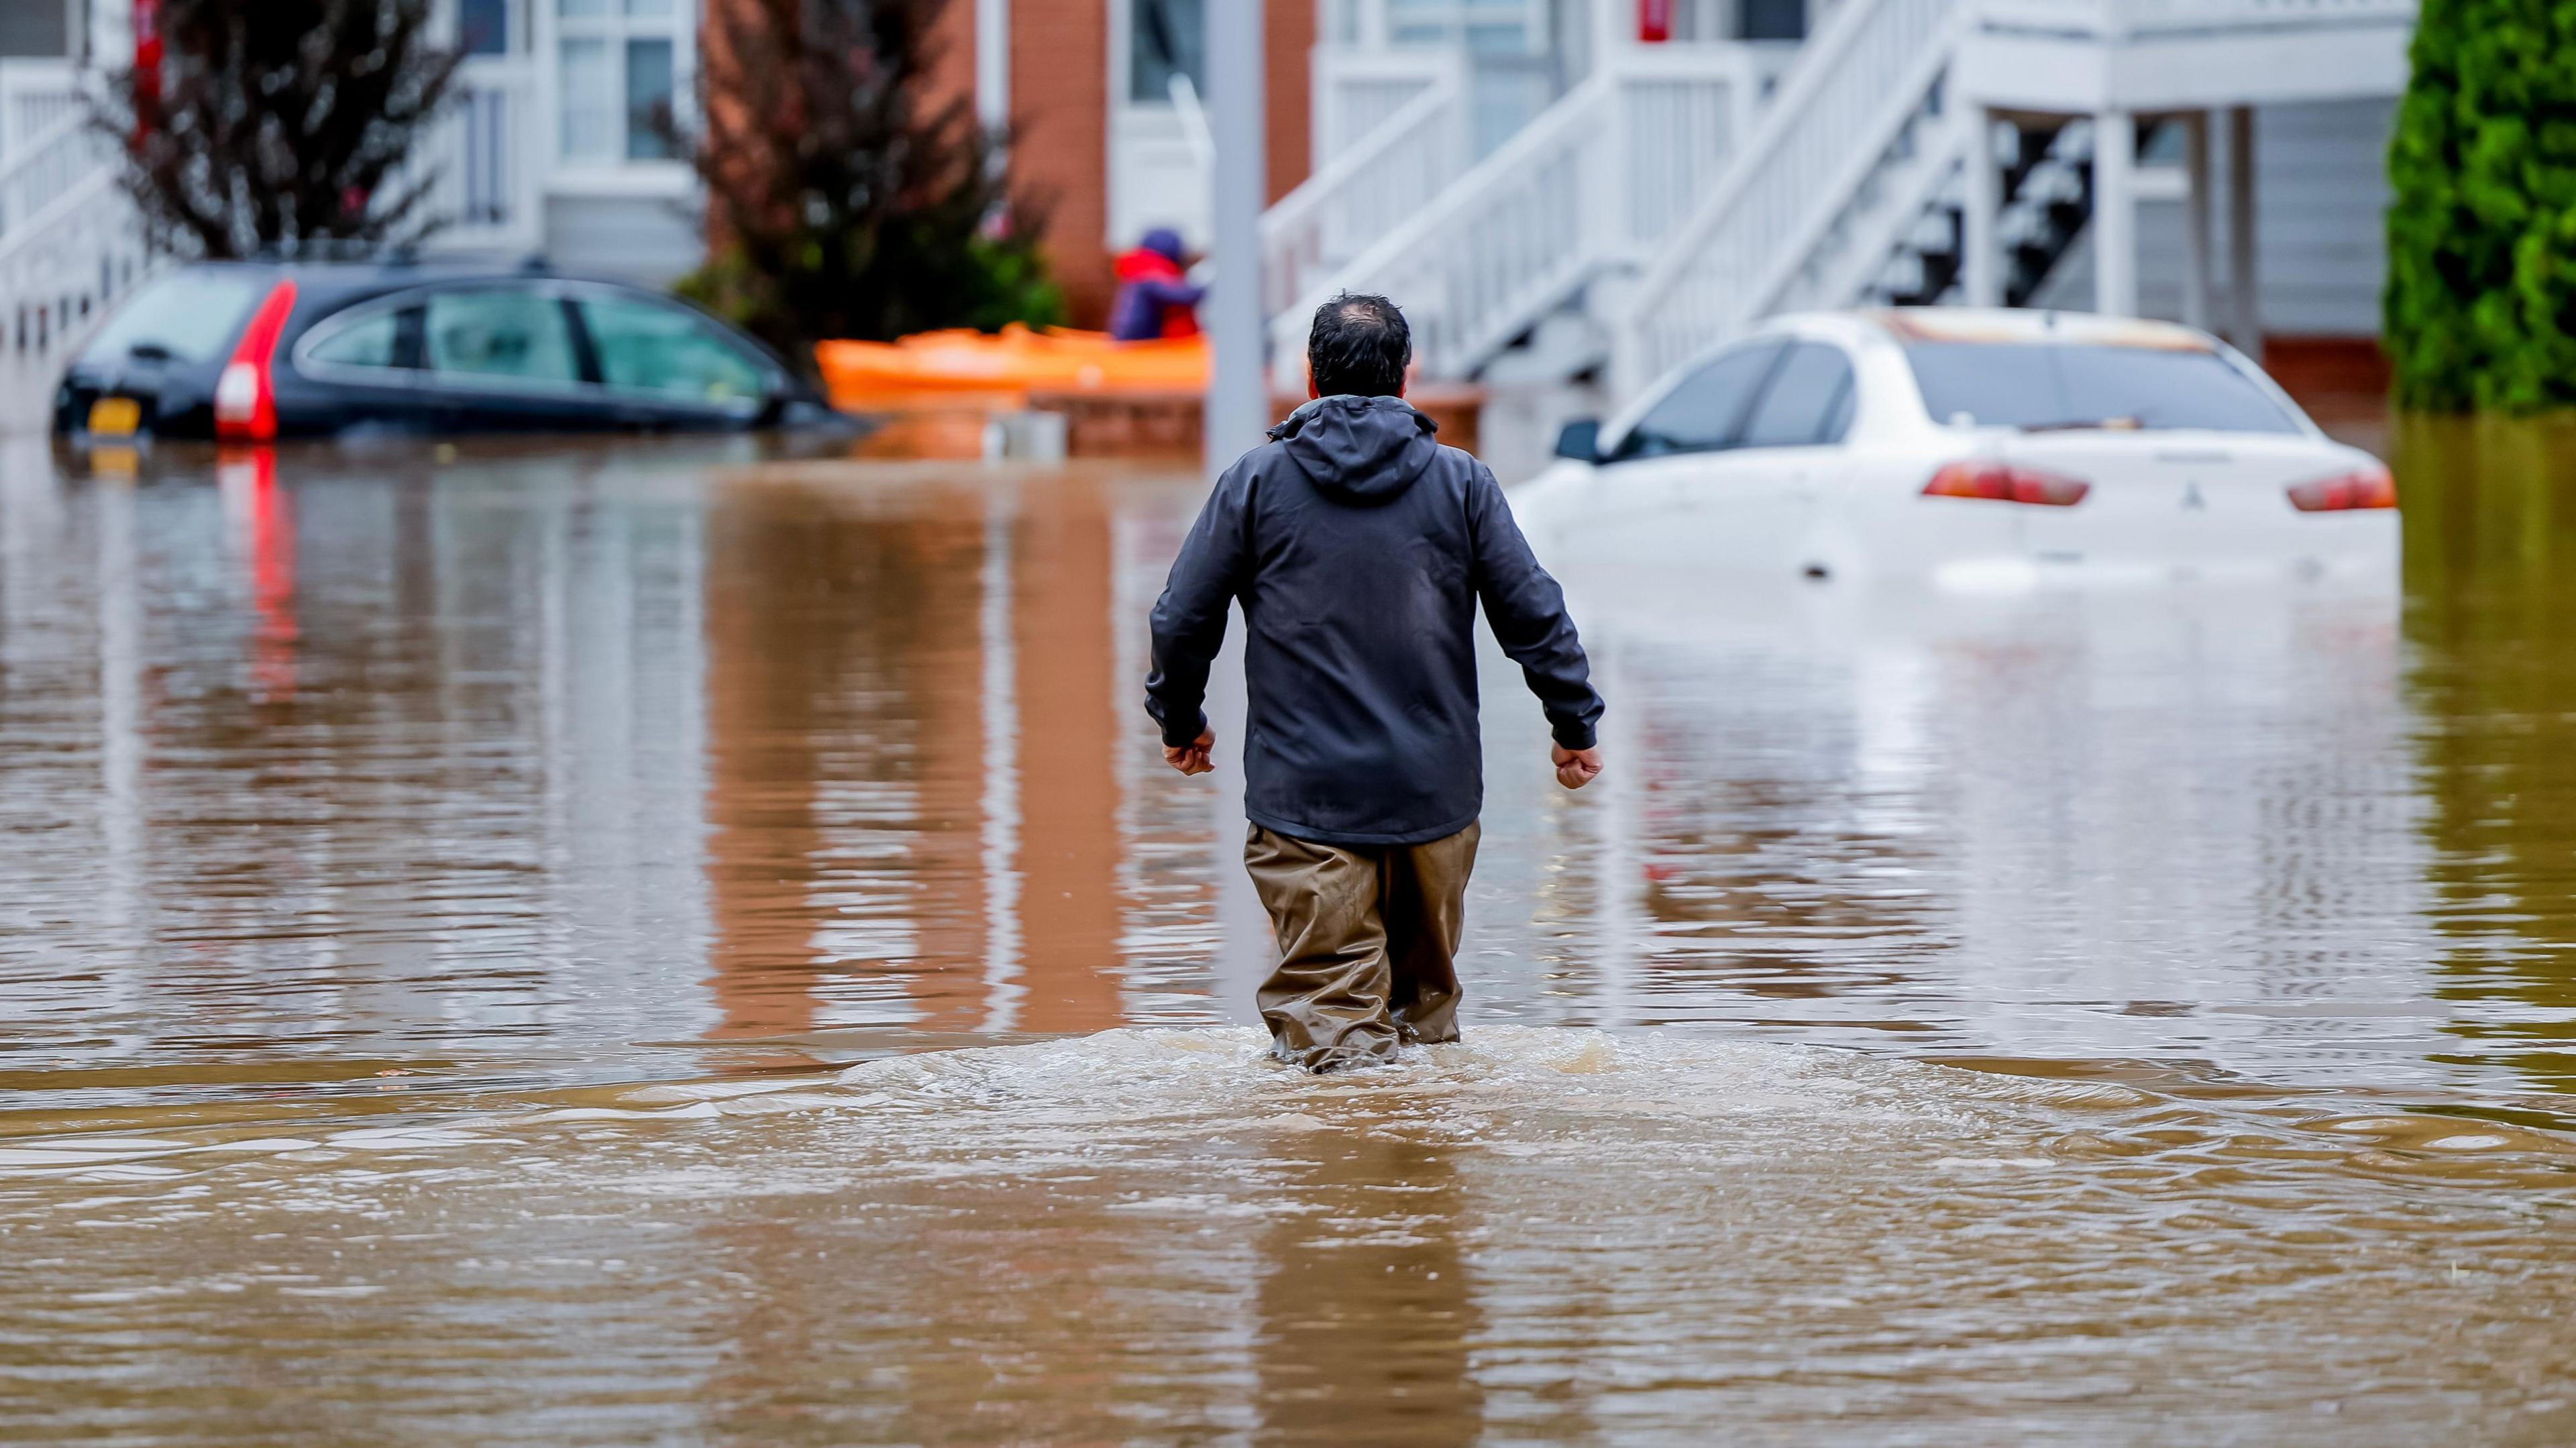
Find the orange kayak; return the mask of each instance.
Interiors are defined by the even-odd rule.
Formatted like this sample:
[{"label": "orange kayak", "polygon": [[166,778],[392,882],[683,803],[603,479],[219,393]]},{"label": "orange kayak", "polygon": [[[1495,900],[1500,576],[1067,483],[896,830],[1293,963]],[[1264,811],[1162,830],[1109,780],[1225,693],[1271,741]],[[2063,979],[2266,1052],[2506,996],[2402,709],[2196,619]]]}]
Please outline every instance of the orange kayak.
[{"label": "orange kayak", "polygon": [[832,405],[843,410],[867,412],[943,403],[1019,406],[1031,392],[1142,393],[1201,392],[1206,386],[1210,360],[1204,337],[1119,343],[1104,333],[1052,329],[1040,332],[1015,323],[992,335],[965,328],[916,334],[891,343],[838,340],[817,343],[816,358]]}]

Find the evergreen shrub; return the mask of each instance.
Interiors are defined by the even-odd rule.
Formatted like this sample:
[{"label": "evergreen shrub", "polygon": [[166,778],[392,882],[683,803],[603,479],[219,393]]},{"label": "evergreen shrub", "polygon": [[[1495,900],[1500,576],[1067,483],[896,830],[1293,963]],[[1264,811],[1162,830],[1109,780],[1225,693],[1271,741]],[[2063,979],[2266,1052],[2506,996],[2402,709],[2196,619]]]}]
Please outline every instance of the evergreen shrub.
[{"label": "evergreen shrub", "polygon": [[2412,79],[2399,111],[2388,162],[2394,196],[2386,222],[2388,269],[2383,303],[2385,345],[2393,361],[2395,401],[2404,408],[2525,413],[2576,406],[2576,0],[2423,0],[2412,46]]},{"label": "evergreen shrub", "polygon": [[1061,296],[1046,276],[1034,233],[1041,208],[1011,185],[1002,140],[978,125],[969,97],[941,93],[931,82],[935,29],[949,0],[734,0],[712,9],[702,61],[703,118],[694,161],[708,195],[712,240],[708,262],[677,289],[811,368],[813,342],[836,338],[883,340],[921,330],[1061,322]]}]

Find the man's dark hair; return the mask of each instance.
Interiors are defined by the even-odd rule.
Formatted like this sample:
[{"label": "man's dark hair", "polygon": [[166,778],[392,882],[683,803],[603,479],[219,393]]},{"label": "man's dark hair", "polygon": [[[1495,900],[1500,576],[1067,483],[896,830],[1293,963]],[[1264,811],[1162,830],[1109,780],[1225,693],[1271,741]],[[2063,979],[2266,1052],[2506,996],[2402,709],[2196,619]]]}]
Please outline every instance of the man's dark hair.
[{"label": "man's dark hair", "polygon": [[1400,394],[1411,355],[1409,328],[1400,310],[1384,296],[1344,293],[1323,304],[1315,314],[1309,340],[1310,372],[1318,395],[1392,396]]}]

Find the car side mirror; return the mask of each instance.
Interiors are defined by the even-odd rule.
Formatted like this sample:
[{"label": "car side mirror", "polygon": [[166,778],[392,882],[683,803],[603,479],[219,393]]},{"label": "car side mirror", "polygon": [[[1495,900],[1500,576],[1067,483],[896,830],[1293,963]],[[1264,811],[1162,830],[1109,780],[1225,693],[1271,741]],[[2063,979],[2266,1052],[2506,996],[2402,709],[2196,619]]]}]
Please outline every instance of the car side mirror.
[{"label": "car side mirror", "polygon": [[1554,450],[1555,456],[1590,463],[1599,462],[1599,440],[1602,425],[1598,419],[1586,418],[1567,422],[1559,431]]}]

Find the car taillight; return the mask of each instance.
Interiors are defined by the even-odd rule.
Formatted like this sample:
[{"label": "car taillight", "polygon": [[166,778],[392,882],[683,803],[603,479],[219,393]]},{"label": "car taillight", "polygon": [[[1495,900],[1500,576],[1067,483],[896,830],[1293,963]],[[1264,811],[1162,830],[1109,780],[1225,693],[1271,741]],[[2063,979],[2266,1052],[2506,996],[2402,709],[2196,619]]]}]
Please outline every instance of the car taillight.
[{"label": "car taillight", "polygon": [[275,438],[277,430],[271,363],[282,329],[298,294],[292,279],[279,282],[256,309],[217,382],[214,398],[215,431],[219,439],[260,441]]},{"label": "car taillight", "polygon": [[1952,462],[1938,470],[1922,490],[1924,496],[2000,501],[2043,506],[2074,506],[2088,495],[2091,485],[2083,480],[1990,460]]},{"label": "car taillight", "polygon": [[2373,466],[2347,473],[2290,486],[2286,491],[2293,507],[2302,512],[2325,512],[2372,509],[2392,509],[2398,506],[2393,476],[2385,467]]}]

